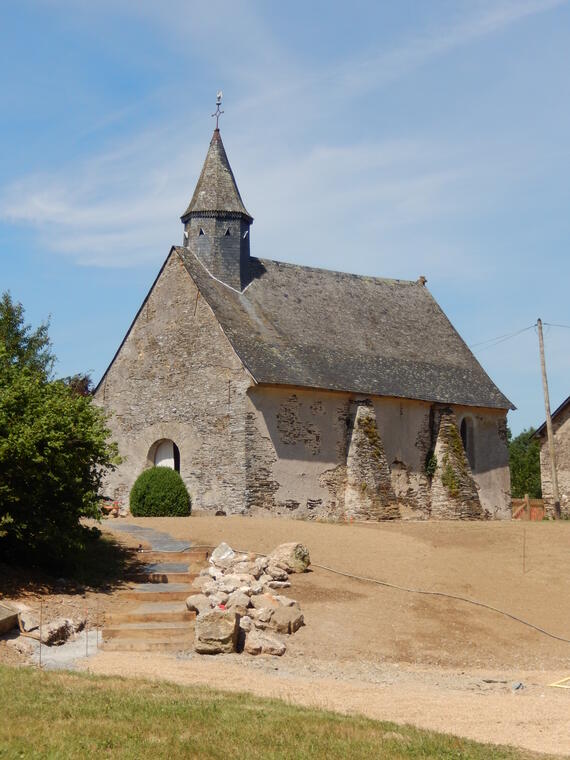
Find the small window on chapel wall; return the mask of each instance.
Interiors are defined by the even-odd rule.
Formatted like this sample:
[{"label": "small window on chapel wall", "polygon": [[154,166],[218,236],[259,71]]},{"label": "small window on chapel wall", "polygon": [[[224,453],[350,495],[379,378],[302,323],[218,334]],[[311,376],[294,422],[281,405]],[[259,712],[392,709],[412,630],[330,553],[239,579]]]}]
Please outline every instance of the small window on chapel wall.
[{"label": "small window on chapel wall", "polygon": [[180,472],[180,453],[176,444],[171,439],[163,439],[157,442],[150,448],[155,450],[151,457],[152,461],[155,466],[159,466],[168,467],[177,471]]},{"label": "small window on chapel wall", "polygon": [[225,236],[229,236],[231,235],[230,228],[227,228],[225,234]]},{"label": "small window on chapel wall", "polygon": [[202,228],[200,228],[199,231],[198,235],[200,236],[204,236],[205,233],[204,232]]}]

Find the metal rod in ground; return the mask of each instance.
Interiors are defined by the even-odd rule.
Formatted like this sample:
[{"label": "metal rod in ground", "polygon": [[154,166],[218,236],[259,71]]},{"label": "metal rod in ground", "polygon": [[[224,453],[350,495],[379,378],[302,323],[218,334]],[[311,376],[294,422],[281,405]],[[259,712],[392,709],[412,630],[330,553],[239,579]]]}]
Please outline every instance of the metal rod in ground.
[{"label": "metal rod in ground", "polygon": [[43,602],[44,601],[40,600],[40,610],[39,633],[39,667],[42,668],[42,634],[43,612]]},{"label": "metal rod in ground", "polygon": [[86,615],[85,622],[85,656],[88,657],[88,611],[86,608],[85,613],[85,617]]},{"label": "metal rod in ground", "polygon": [[523,531],[523,575],[525,574],[526,570],[526,528],[524,528]]}]

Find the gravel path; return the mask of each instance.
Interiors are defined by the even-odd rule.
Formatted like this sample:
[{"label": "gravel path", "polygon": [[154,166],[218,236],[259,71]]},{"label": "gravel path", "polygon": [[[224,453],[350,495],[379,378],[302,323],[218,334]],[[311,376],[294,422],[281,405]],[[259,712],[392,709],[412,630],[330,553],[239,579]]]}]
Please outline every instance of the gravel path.
[{"label": "gravel path", "polygon": [[[501,615],[453,600],[419,596],[315,570],[292,578],[289,595],[300,601],[307,624],[291,638],[284,658],[248,658],[241,655],[211,658],[185,653],[175,657],[102,652],[84,664],[95,672],[143,676],[285,698],[297,702],[445,731],[483,741],[510,744],[538,751],[570,755],[570,691],[548,686],[570,674],[570,645],[550,639]],[[216,544],[224,540],[236,548],[267,552],[283,541],[299,540],[308,545],[313,562],[395,583],[465,595],[509,611],[562,636],[569,636],[570,584],[567,565],[570,525],[549,523],[397,523],[377,525],[342,525],[241,517],[216,518],[195,515],[189,518],[128,519],[138,527],[167,533],[185,545]],[[104,526],[124,528],[124,522],[108,521]],[[526,545],[525,572],[522,563],[523,534]],[[525,688],[514,690],[513,685],[522,682]]]}]

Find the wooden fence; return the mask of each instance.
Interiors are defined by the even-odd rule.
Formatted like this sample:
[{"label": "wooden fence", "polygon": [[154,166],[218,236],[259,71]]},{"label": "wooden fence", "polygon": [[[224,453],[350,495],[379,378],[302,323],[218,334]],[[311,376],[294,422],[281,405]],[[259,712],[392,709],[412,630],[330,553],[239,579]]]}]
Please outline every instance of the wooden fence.
[{"label": "wooden fence", "polygon": [[546,512],[543,499],[530,499],[526,494],[524,499],[512,499],[512,518],[520,520],[540,521],[540,520],[544,519]]}]

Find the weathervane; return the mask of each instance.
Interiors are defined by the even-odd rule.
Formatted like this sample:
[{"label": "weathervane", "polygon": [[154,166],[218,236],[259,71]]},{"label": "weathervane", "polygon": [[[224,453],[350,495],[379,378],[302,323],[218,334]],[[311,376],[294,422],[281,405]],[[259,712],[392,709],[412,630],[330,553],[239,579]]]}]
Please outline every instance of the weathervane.
[{"label": "weathervane", "polygon": [[216,110],[211,116],[216,118],[216,130],[220,129],[218,125],[219,123],[219,118],[224,112],[220,108],[222,101],[223,93],[221,90],[217,92],[216,101]]}]

